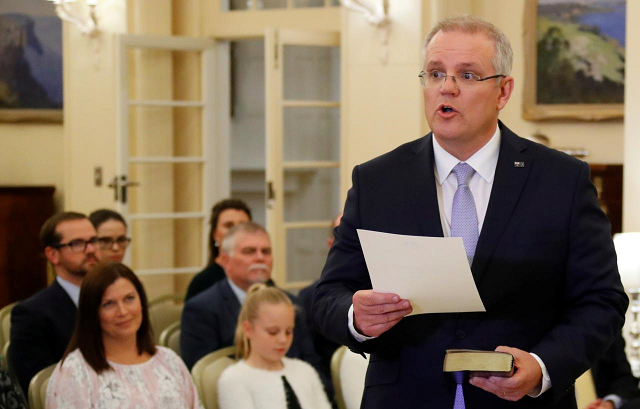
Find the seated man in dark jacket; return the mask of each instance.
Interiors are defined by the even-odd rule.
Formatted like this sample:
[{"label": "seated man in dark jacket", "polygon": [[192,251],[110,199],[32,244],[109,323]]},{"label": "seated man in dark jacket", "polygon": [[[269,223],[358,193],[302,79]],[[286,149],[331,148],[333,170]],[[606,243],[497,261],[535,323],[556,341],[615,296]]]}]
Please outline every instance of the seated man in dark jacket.
[{"label": "seated man in dark jacket", "polygon": [[633,374],[625,352],[625,342],[621,333],[614,342],[596,362],[591,367],[597,396],[600,398],[590,404],[586,409],[640,409],[640,391],[638,387],[639,380]]},{"label": "seated man in dark jacket", "polygon": [[75,326],[77,305],[82,281],[87,271],[97,263],[95,252],[97,243],[96,230],[84,214],[67,212],[54,215],[45,222],[40,233],[40,237],[46,257],[53,266],[57,277],[51,285],[26,300],[21,302],[12,310],[9,357],[23,392],[27,393],[30,379],[44,368],[58,362],[66,349]]},{"label": "seated man in dark jacket", "polygon": [[[222,244],[221,264],[225,270],[226,278],[217,282],[211,287],[186,301],[181,322],[181,346],[182,356],[189,369],[205,355],[216,350],[233,345],[239,312],[249,287],[254,283],[270,281],[272,264],[271,245],[268,234],[262,227],[252,222],[235,225],[226,235]],[[319,360],[315,353],[304,317],[297,313],[295,323],[293,343],[287,354],[288,357],[299,358],[311,364],[317,369]],[[293,302],[298,303],[297,299],[291,296]]]}]

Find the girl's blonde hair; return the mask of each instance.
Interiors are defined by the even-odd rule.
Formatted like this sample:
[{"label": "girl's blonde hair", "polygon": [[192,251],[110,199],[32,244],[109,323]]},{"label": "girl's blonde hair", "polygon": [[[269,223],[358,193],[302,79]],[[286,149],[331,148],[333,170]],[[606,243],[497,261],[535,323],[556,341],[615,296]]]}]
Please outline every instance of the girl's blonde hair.
[{"label": "girl's blonde hair", "polygon": [[250,288],[249,288],[238,318],[235,334],[235,345],[236,349],[235,354],[236,358],[247,359],[251,351],[251,347],[249,342],[245,335],[242,324],[246,321],[253,323],[257,317],[260,305],[267,303],[273,305],[284,303],[293,307],[292,303],[288,296],[281,290],[275,287],[266,285],[262,283],[253,284]]}]

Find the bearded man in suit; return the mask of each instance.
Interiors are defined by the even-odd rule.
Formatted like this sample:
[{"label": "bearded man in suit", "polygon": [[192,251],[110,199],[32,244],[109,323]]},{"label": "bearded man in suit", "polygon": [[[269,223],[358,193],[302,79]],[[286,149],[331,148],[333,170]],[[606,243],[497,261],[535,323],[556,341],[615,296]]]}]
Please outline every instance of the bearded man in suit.
[{"label": "bearded man in suit", "polygon": [[95,253],[97,242],[96,231],[92,224],[84,214],[73,212],[63,212],[50,217],[42,226],[40,236],[46,257],[55,270],[56,280],[48,287],[15,306],[11,313],[11,324],[9,357],[22,389],[26,395],[31,378],[41,370],[57,362],[61,359],[74,330],[81,283],[88,270],[98,263]]}]

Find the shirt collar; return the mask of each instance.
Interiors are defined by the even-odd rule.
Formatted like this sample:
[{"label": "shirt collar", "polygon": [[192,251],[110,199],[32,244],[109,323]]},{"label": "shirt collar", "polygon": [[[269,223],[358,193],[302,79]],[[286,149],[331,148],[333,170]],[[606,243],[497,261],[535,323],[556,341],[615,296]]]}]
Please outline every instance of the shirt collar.
[{"label": "shirt collar", "polygon": [[[489,141],[466,161],[487,183],[492,183],[494,177],[498,159],[501,136],[500,128],[497,125],[496,131]],[[453,169],[460,161],[441,147],[435,137],[432,137],[437,180],[440,185],[445,181]]]},{"label": "shirt collar", "polygon": [[56,280],[59,284],[69,296],[77,307],[79,302],[80,287],[64,279],[57,275]]},{"label": "shirt collar", "polygon": [[233,292],[236,296],[241,306],[243,304],[246,297],[246,292],[239,287],[235,284],[228,277],[227,280]]}]

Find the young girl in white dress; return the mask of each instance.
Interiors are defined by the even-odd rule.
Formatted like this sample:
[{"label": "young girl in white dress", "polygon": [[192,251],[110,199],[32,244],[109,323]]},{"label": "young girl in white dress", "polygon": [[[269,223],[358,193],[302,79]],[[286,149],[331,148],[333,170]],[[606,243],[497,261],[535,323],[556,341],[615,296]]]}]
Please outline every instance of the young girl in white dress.
[{"label": "young girl in white dress", "polygon": [[66,352],[52,374],[46,393],[46,409],[138,409],[143,408],[166,409],[202,409],[193,381],[184,363],[171,349],[155,346],[152,339],[145,292],[140,281],[128,267],[119,263],[100,264],[86,274],[81,287],[76,327]]},{"label": "young girl in white dress", "polygon": [[294,308],[288,296],[279,289],[261,284],[256,284],[249,288],[239,316],[235,337],[236,355],[241,360],[224,370],[218,382],[218,397],[220,409],[330,409],[331,407],[319,377],[313,367],[301,360],[284,357],[292,343],[295,313]]}]

